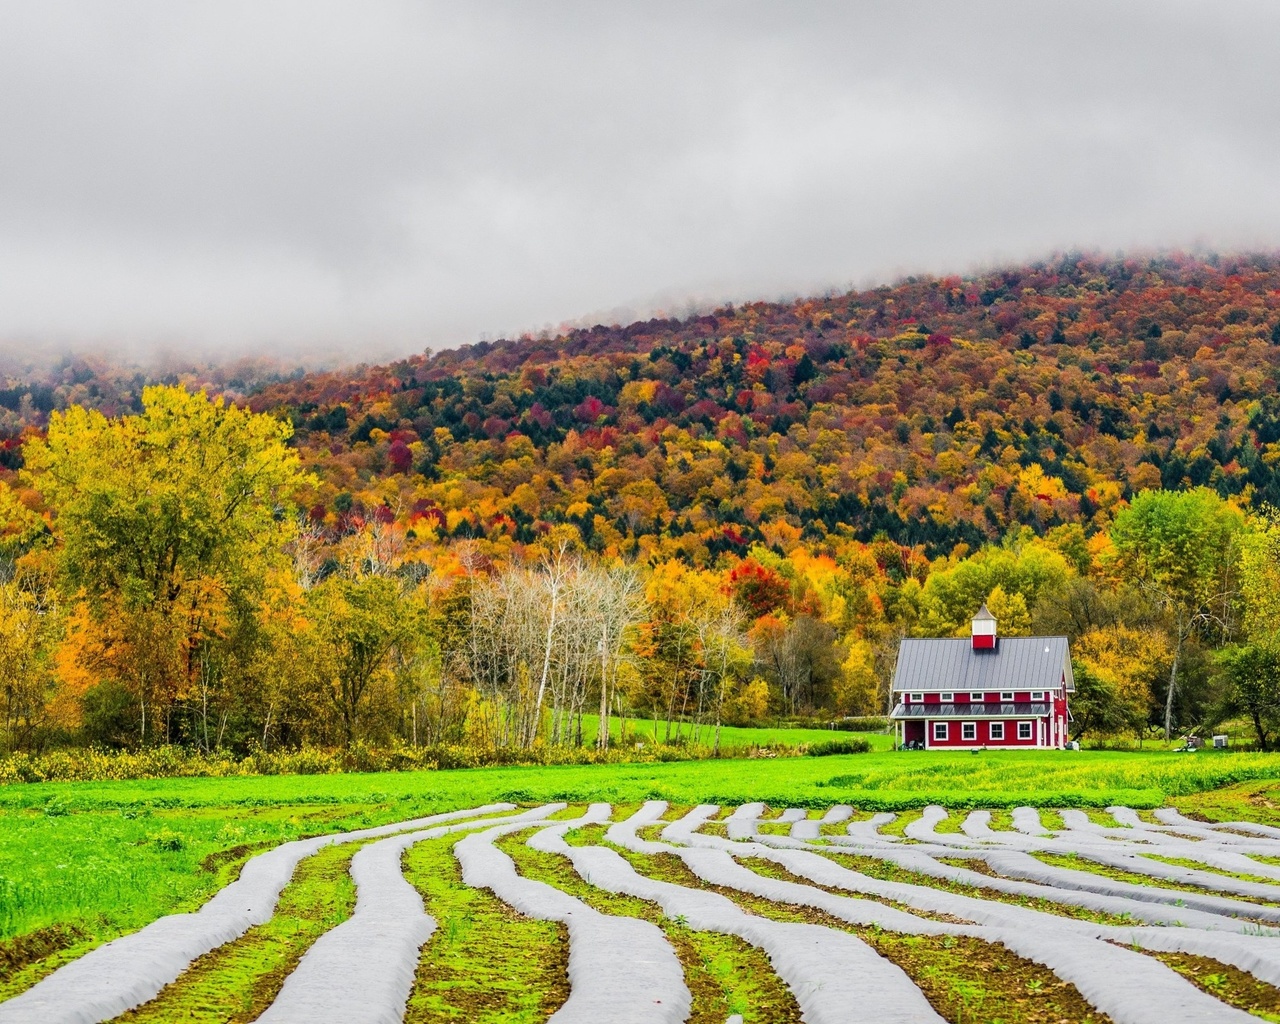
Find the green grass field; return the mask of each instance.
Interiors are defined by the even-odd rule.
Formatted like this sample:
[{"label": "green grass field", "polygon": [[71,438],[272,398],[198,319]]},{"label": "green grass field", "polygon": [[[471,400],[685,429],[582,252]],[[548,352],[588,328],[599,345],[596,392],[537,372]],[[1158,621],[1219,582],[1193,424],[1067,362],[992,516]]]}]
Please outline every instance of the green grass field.
[{"label": "green grass field", "polygon": [[128,905],[144,918],[152,906],[184,907],[199,902],[221,883],[216,872],[199,870],[211,855],[233,848],[260,848],[301,835],[351,828],[492,801],[604,800],[623,803],[658,797],[682,804],[706,802],[734,804],[752,800],[817,807],[843,801],[870,808],[908,808],[928,805],[1009,807],[1020,804],[1102,806],[1118,801],[1148,808],[1166,799],[1238,781],[1280,778],[1280,757],[1250,754],[1185,755],[1045,752],[887,753],[852,756],[597,766],[491,768],[459,771],[16,785],[0,789],[0,937],[65,919],[76,910],[112,910]]},{"label": "green grass field", "polygon": [[[720,744],[726,748],[814,745],[855,738],[868,741],[874,751],[891,751],[893,744],[893,736],[883,732],[847,732],[827,729],[764,727],[735,727],[721,726]],[[641,719],[626,719],[628,736],[638,742],[661,743],[669,742],[666,722]],[[696,726],[690,723],[673,723],[669,736],[673,741],[711,746],[714,740],[714,726]],[[583,741],[594,745],[599,729],[599,715],[583,714]],[[622,724],[618,718],[610,718],[610,736],[616,742],[620,736]]]},{"label": "green grass field", "polygon": [[[620,805],[658,797],[676,804],[766,802],[775,806],[823,807],[842,802],[864,809],[909,809],[935,802],[955,808],[1005,808],[1019,805],[1103,807],[1114,802],[1147,808],[1205,793],[1195,805],[1215,817],[1229,817],[1252,792],[1264,813],[1274,793],[1265,789],[1280,777],[1280,756],[1243,753],[1008,752],[979,753],[881,752],[862,755],[585,766],[492,768],[402,773],[178,779],[0,786],[0,976],[16,976],[29,962],[56,963],[49,950],[64,949],[67,956],[168,913],[194,909],[237,873],[240,863],[254,853],[290,838],[389,822],[489,802],[606,801]],[[1243,788],[1204,793],[1236,782]]]},{"label": "green grass field", "polygon": [[[1219,820],[1243,817],[1280,824],[1280,755],[1224,754],[1047,752],[901,753],[574,767],[522,767],[404,773],[175,779],[133,782],[57,783],[0,787],[0,1001],[94,946],[169,912],[194,909],[235,875],[245,858],[282,840],[494,801],[609,800],[622,816],[645,798],[664,798],[680,805],[766,800],[777,810],[787,805],[914,809],[932,801],[954,807],[1007,808],[1022,803],[1098,808],[1117,801],[1145,808],[1168,802]],[[442,924],[438,939],[425,947],[407,1019],[541,1020],[564,996],[565,937],[554,926],[522,919],[483,891],[460,886],[448,838],[423,843],[405,860],[409,876]],[[160,997],[125,1020],[251,1021],[271,1001],[286,973],[320,933],[350,913],[352,891],[344,870],[355,848],[329,850],[306,863],[286,889],[276,918],[206,956]],[[885,936],[866,934],[881,953],[900,964],[952,1021],[973,1020],[973,1001],[1010,1022],[1086,1019],[1084,1003],[1070,1012],[1022,990],[1033,983],[1055,992],[1054,979],[1033,964],[1006,957],[996,968],[992,946]],[[673,941],[707,1022],[746,1006],[749,1019],[798,1020],[797,1014],[751,1015],[778,980],[756,950],[685,930],[645,906],[590,892],[556,858],[532,856],[513,839],[521,872],[547,875],[606,912],[653,917]],[[747,902],[754,913],[839,926],[790,908]]]}]

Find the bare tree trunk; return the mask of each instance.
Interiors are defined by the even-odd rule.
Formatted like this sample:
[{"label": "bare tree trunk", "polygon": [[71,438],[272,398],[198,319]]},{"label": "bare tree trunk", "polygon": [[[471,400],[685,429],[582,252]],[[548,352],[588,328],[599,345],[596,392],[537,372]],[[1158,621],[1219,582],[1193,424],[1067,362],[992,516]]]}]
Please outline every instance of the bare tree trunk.
[{"label": "bare tree trunk", "polygon": [[542,670],[532,715],[525,743],[526,747],[532,747],[536,735],[550,671],[552,649],[557,616],[560,584],[557,565],[557,576],[550,581],[551,605],[545,643]]},{"label": "bare tree trunk", "polygon": [[676,671],[670,689],[670,695],[667,703],[666,714],[665,735],[664,742],[669,744],[671,739],[671,733],[674,710],[677,693],[678,681],[680,677],[680,672],[681,662],[677,661]]},{"label": "bare tree trunk", "polygon": [[1183,632],[1181,616],[1179,614],[1177,638],[1174,656],[1172,663],[1166,700],[1164,729],[1166,742],[1170,741],[1172,730],[1172,717],[1177,675],[1183,643]]},{"label": "bare tree trunk", "polygon": [[600,643],[601,668],[600,673],[600,696],[597,749],[601,751],[607,751],[609,744],[609,678],[607,666],[607,645],[603,638]]}]

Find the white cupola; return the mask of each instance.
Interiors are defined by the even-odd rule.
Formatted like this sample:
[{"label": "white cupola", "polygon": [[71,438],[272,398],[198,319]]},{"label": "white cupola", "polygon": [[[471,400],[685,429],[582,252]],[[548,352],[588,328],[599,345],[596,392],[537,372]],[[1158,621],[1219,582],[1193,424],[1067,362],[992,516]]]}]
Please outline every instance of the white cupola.
[{"label": "white cupola", "polygon": [[984,603],[973,618],[971,624],[972,646],[973,650],[985,650],[994,649],[996,645],[997,627],[997,621]]}]

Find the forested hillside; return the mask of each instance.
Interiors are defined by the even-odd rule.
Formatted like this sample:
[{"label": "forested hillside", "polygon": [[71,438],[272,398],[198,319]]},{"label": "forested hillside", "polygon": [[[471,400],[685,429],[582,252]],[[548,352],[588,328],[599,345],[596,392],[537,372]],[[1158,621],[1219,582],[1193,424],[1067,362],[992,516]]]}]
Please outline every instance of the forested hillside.
[{"label": "forested hillside", "polygon": [[[910,279],[896,286],[788,303],[753,303],[683,320],[662,320],[472,345],[379,367],[288,377],[259,366],[158,376],[221,392],[291,420],[307,464],[321,475],[311,515],[341,529],[344,519],[372,514],[424,521],[445,536],[528,543],[559,524],[572,524],[593,551],[678,556],[703,564],[757,541],[851,537],[866,541],[880,534],[931,556],[998,537],[1015,522],[1042,530],[1067,521],[1103,527],[1118,502],[1143,488],[1207,486],[1255,504],[1280,498],[1274,467],[1280,443],[1277,355],[1280,351],[1280,256],[1204,259],[1062,259],[973,278]],[[21,431],[74,401],[114,414],[137,410],[145,375],[80,361],[34,381],[11,378],[0,392],[1,465],[17,469]]]},{"label": "forested hillside", "polygon": [[356,371],[288,375],[272,369],[191,371],[147,393],[143,374],[70,361],[36,380],[14,375],[0,392],[5,438],[0,456],[0,682],[7,748],[76,739],[127,745],[166,739],[207,747],[430,740],[494,747],[577,743],[585,711],[713,722],[883,712],[898,638],[959,632],[985,600],[1008,635],[1050,631],[1071,636],[1081,690],[1074,708],[1077,733],[1189,728],[1243,714],[1264,746],[1280,727],[1280,531],[1270,505],[1280,497],[1280,257],[1105,259],[1068,257],[971,279],[912,279],[892,287],[793,302],[726,307],[700,316],[485,343]]},{"label": "forested hillside", "polygon": [[1209,262],[1172,258],[1147,261],[1068,259],[982,277],[911,280],[897,286],[787,304],[749,304],[682,321],[662,320],[476,345],[358,373],[317,375],[266,388],[252,399],[255,409],[288,412],[309,463],[326,478],[313,509],[316,518],[345,514],[348,500],[435,519],[448,535],[532,540],[556,524],[572,523],[593,550],[682,556],[702,564],[756,541],[823,543],[830,535],[868,540],[880,534],[933,555],[998,537],[1015,522],[1042,530],[1065,521],[1104,526],[1119,501],[1142,488],[1204,486],[1254,502],[1280,498],[1274,467],[1280,438],[1277,368],[1280,339],[1280,259],[1270,256]]}]

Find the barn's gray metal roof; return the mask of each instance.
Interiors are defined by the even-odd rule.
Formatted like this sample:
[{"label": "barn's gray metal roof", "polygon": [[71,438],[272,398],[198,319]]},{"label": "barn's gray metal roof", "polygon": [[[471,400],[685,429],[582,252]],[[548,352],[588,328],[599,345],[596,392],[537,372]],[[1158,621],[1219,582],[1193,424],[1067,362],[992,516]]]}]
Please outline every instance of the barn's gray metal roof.
[{"label": "barn's gray metal roof", "polygon": [[922,691],[985,692],[1037,690],[1056,688],[1065,672],[1068,692],[1074,690],[1067,637],[1000,637],[992,650],[973,650],[970,638],[905,639],[901,641],[893,685],[893,691],[917,692]]},{"label": "barn's gray metal roof", "polygon": [[1037,717],[1049,714],[1051,706],[1047,703],[1018,702],[1014,703],[936,704],[897,704],[889,716],[894,719],[931,719],[935,718],[958,719],[999,719],[1015,717]]}]

